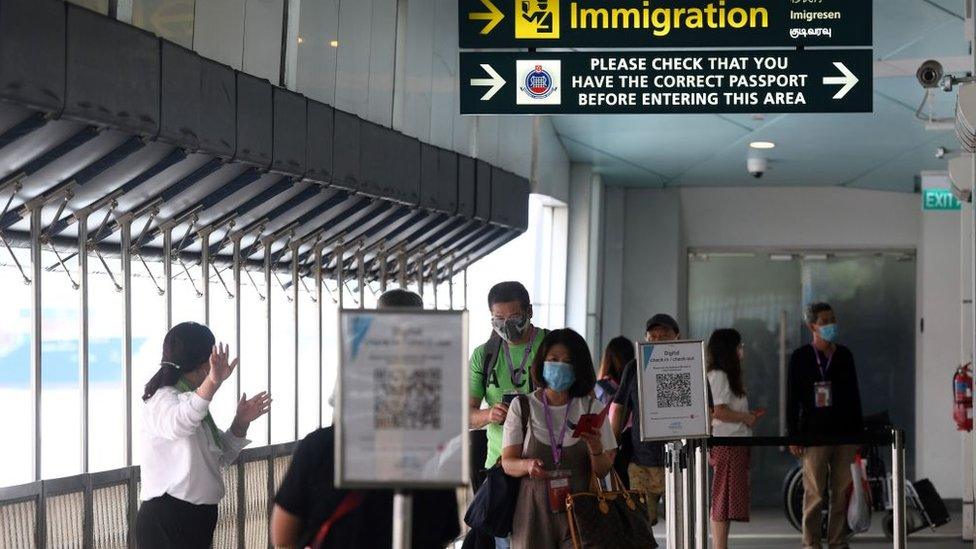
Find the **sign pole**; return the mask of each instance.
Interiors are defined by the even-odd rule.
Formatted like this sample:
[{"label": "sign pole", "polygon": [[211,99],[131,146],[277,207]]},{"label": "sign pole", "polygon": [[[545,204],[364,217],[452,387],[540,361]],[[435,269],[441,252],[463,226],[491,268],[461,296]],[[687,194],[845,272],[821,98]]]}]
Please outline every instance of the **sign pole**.
[{"label": "sign pole", "polygon": [[394,494],[393,517],[393,549],[410,549],[412,538],[412,495],[402,490],[397,489]]}]

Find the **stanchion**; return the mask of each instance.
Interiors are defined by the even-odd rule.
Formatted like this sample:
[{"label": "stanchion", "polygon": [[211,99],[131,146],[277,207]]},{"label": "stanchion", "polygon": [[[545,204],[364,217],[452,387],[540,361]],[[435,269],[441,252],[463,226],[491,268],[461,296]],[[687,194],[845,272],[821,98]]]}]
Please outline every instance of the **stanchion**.
[{"label": "stanchion", "polygon": [[695,534],[694,541],[694,549],[707,549],[708,545],[709,497],[707,465],[707,444],[705,440],[699,440],[695,442],[694,453],[694,530]]},{"label": "stanchion", "polygon": [[907,547],[906,508],[905,485],[905,455],[904,432],[895,428],[892,432],[892,499],[894,524],[893,541],[893,549],[903,549]]},{"label": "stanchion", "polygon": [[680,442],[668,442],[666,446],[665,481],[665,509],[666,531],[666,549],[684,549],[682,546],[679,525],[681,513],[679,512],[680,496]]},{"label": "stanchion", "polygon": [[412,496],[398,489],[394,494],[393,517],[393,549],[410,549],[412,538]]},{"label": "stanchion", "polygon": [[682,548],[694,548],[693,524],[694,520],[694,497],[695,491],[693,485],[693,461],[694,457],[693,450],[694,441],[685,439],[681,441],[681,449],[679,453],[679,464],[681,475],[681,507],[682,511],[681,518],[681,536]]}]

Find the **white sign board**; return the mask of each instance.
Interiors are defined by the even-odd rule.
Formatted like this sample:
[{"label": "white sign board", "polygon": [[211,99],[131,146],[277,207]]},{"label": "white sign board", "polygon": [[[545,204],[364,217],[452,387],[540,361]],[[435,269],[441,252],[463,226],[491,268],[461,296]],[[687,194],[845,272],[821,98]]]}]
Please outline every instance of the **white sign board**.
[{"label": "white sign board", "polygon": [[641,440],[646,441],[704,438],[709,436],[708,413],[704,356],[704,346],[702,341],[668,341],[670,342],[637,343],[638,370],[637,374],[640,420]]},{"label": "white sign board", "polygon": [[466,313],[454,311],[344,310],[340,312],[339,325],[341,346],[336,405],[336,423],[337,433],[335,481],[337,487],[376,487],[401,488],[454,487],[466,484],[468,477],[468,374],[466,366]]}]

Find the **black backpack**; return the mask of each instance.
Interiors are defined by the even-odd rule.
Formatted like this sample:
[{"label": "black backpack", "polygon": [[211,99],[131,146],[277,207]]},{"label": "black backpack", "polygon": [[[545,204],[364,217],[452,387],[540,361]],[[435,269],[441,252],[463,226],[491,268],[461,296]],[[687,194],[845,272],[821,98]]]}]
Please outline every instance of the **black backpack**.
[{"label": "black backpack", "polygon": [[[496,332],[492,331],[490,338],[484,345],[485,349],[485,355],[482,367],[482,390],[483,394],[487,394],[487,390],[490,374],[494,369],[501,351],[503,340]],[[537,331],[544,337],[548,334],[548,330],[540,328]],[[529,393],[533,390],[531,375],[529,378]],[[528,343],[532,345],[535,340]]]}]

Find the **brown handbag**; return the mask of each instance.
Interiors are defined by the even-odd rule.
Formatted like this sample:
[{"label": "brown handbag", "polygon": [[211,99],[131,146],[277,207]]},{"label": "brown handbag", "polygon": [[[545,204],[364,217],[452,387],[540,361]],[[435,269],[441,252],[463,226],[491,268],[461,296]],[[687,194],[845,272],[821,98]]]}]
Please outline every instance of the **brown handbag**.
[{"label": "brown handbag", "polygon": [[596,492],[583,492],[570,495],[566,502],[569,527],[575,549],[645,549],[658,547],[651,528],[645,497],[642,493],[625,489],[618,475],[611,468],[611,491],[604,490],[599,480],[593,477],[591,481],[591,487],[596,486]]}]

